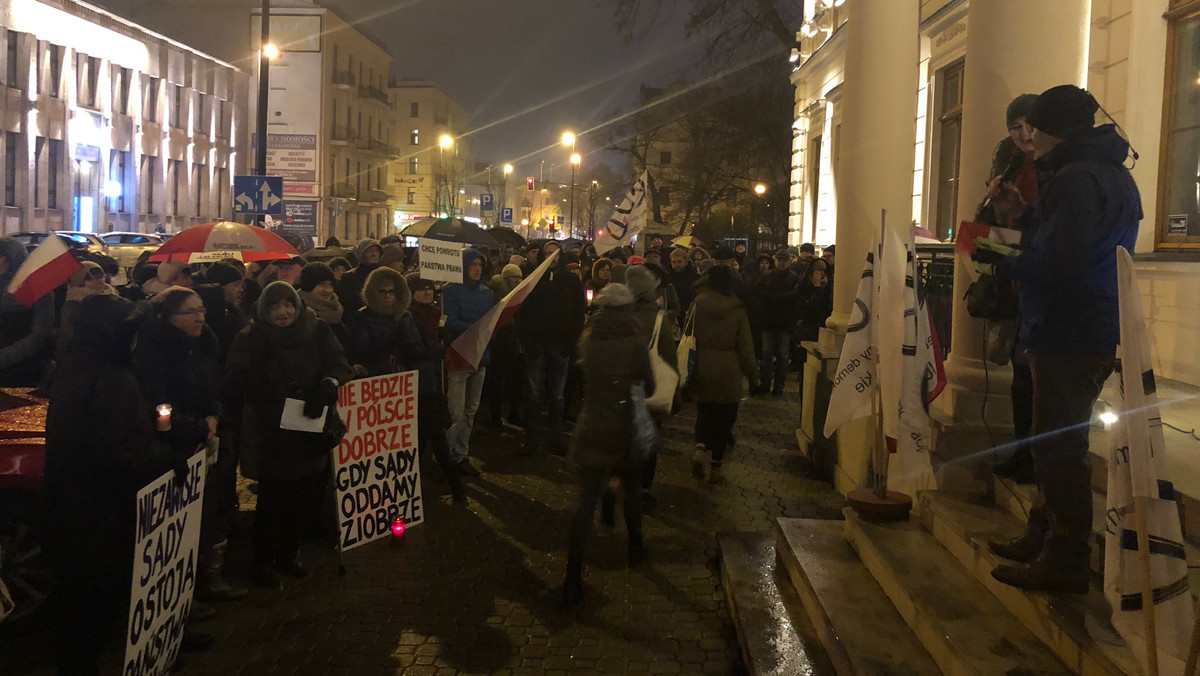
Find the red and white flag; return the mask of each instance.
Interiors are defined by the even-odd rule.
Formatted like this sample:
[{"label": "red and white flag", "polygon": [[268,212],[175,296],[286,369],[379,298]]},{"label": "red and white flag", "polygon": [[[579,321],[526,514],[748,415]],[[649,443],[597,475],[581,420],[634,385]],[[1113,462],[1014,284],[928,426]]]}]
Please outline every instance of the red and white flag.
[{"label": "red and white flag", "polygon": [[445,356],[446,371],[465,371],[476,370],[494,334],[508,323],[546,272],[561,253],[556,250],[552,255],[544,260],[535,270],[479,320],[453,341]]},{"label": "red and white flag", "polygon": [[25,305],[30,307],[39,299],[65,282],[76,272],[82,268],[81,264],[71,253],[61,238],[56,235],[50,235],[30,254],[18,269],[7,290]]}]

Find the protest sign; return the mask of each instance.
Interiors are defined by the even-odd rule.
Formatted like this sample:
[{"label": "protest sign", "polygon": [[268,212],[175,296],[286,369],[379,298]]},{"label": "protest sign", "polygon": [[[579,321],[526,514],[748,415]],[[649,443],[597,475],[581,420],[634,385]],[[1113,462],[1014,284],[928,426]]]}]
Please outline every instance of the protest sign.
[{"label": "protest sign", "polygon": [[200,527],[205,476],[204,453],[200,451],[187,462],[187,474],[181,483],[177,483],[174,471],[168,472],[143,488],[137,495],[137,524],[129,618],[125,653],[124,676],[157,676],[171,672],[179,651],[195,588]]},{"label": "protest sign", "polygon": [[435,281],[455,283],[463,283],[464,279],[462,262],[463,258],[463,245],[457,243],[425,238],[418,238],[419,254],[420,278]]},{"label": "protest sign", "polygon": [[418,375],[416,370],[352,381],[339,389],[338,409],[348,433],[333,451],[341,550],[345,551],[391,533],[391,523],[398,518],[408,527],[423,521],[423,509],[419,477],[417,409],[418,395]]}]

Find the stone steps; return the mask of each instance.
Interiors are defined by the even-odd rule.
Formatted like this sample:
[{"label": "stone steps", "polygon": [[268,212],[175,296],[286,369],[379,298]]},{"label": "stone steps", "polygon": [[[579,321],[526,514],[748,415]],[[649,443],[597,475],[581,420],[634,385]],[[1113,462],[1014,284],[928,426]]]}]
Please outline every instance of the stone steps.
[{"label": "stone steps", "polygon": [[800,519],[777,519],[775,524],[776,548],[779,564],[786,572],[835,672],[840,676],[927,676],[941,672],[846,541],[843,521]]},{"label": "stone steps", "polygon": [[874,524],[863,521],[851,510],[846,509],[845,536],[875,579],[941,670],[949,676],[996,675],[1048,676],[1073,673],[1048,647],[1015,616],[953,555],[915,521],[893,524]]},{"label": "stone steps", "polygon": [[1093,589],[1087,596],[1030,594],[996,581],[991,577],[991,569],[1005,561],[988,550],[986,542],[991,537],[1006,537],[1020,535],[1025,523],[1001,507],[938,491],[925,491],[919,497],[923,526],[952,556],[1016,618],[1076,674],[1122,676],[1142,673],[1137,659],[1110,625],[1111,611],[1102,594],[1098,575],[1093,581]]},{"label": "stone steps", "polygon": [[800,600],[784,573],[776,568],[775,538],[772,533],[723,532],[717,535],[720,554],[722,583],[741,649],[744,664],[749,674],[833,674],[834,670],[800,608]]}]

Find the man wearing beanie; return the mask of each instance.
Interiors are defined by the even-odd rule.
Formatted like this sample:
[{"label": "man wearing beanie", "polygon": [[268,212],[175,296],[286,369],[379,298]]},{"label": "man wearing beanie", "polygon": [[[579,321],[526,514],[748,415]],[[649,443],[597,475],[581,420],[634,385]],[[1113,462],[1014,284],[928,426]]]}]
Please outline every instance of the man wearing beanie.
[{"label": "man wearing beanie", "polygon": [[235,336],[246,325],[240,309],[245,289],[243,273],[231,264],[223,262],[218,262],[209,266],[204,275],[204,282],[194,288],[206,307],[205,322],[217,337],[219,347],[218,358],[223,364]]},{"label": "man wearing beanie", "polygon": [[366,280],[370,272],[381,265],[382,249],[377,240],[367,238],[360,241],[354,250],[358,266],[344,274],[338,286],[337,294],[346,312],[352,315],[358,311],[365,303],[362,293]]},{"label": "man wearing beanie", "polygon": [[1099,105],[1087,91],[1064,84],[1040,94],[1030,111],[1033,151],[1039,177],[1039,201],[1022,215],[1027,243],[1018,256],[982,243],[974,258],[978,269],[1018,282],[1022,315],[1021,342],[1027,348],[1034,382],[1032,452],[1042,502],[1030,512],[1026,534],[1014,540],[989,542],[993,551],[1017,563],[995,567],[992,574],[998,581],[1030,591],[1088,593],[1092,500],[1088,459],[1088,431],[1092,409],[1107,377],[1111,374],[1119,336],[1116,247],[1133,250],[1142,213],[1138,190],[1124,162],[1131,149],[1113,124],[1093,126]]}]

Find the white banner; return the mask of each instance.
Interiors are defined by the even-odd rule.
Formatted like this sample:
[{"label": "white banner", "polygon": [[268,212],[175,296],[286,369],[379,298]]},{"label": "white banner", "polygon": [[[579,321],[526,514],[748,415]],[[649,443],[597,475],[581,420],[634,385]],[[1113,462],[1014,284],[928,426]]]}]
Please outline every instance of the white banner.
[{"label": "white banner", "polygon": [[594,245],[598,254],[602,255],[615,248],[629,245],[633,237],[641,232],[646,222],[648,172],[643,172],[642,176],[632,185],[608,222],[606,232],[595,240]]},{"label": "white banner", "polygon": [[874,389],[877,385],[877,352],[876,348],[873,307],[875,293],[874,262],[878,247],[872,246],[861,274],[860,281],[836,372],[823,434],[830,438],[843,423],[871,415]]},{"label": "white banner", "polygon": [[136,530],[132,585],[123,674],[127,676],[157,676],[170,673],[178,655],[196,584],[198,548],[205,477],[204,452],[199,452],[187,462],[188,472],[181,485],[176,483],[174,471],[166,473],[138,492]]},{"label": "white banner", "polygon": [[333,452],[334,472],[340,533],[340,548],[345,551],[390,534],[393,521],[400,518],[407,527],[423,522],[423,511],[418,458],[418,371],[410,371],[352,381],[339,389],[338,411],[349,431]]},{"label": "white banner", "polygon": [[418,237],[420,278],[428,280],[453,283],[463,283],[464,279],[463,264],[463,253],[465,246],[459,243]]}]

